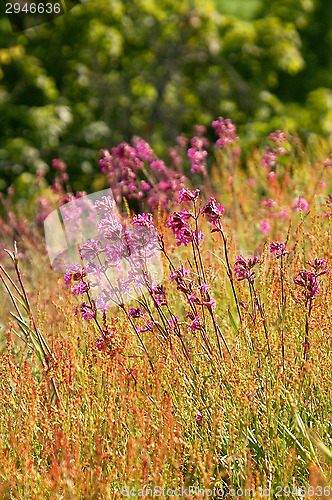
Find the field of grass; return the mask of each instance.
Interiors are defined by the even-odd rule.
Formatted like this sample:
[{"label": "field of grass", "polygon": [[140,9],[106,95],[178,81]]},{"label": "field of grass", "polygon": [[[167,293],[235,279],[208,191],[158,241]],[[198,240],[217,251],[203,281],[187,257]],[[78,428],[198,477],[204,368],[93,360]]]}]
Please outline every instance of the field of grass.
[{"label": "field of grass", "polygon": [[[285,133],[285,142],[278,133],[240,165],[238,143],[210,148],[208,159],[196,154],[208,146],[195,138],[189,155],[196,166],[191,182],[178,175],[188,160],[185,149],[176,149],[177,162],[163,170],[146,145],[134,141],[132,150],[120,148],[100,162],[115,194],[119,178],[133,169],[132,153],[150,184],[163,175],[162,191],[149,190],[143,199],[138,192],[140,212],[152,213],[153,219],[138,219],[133,212],[134,200],[123,201],[131,228],[146,224],[158,234],[165,276],[158,289],[155,282],[138,301],[106,309],[106,313],[95,309],[87,286],[82,297],[70,292],[87,277],[72,273],[65,284],[63,275],[54,271],[48,261],[40,215],[69,200],[64,166],[54,163],[59,175],[51,191],[41,176],[37,181],[32,205],[24,209],[12,200],[11,193],[2,200],[5,207],[1,245],[11,252],[1,252],[2,308],[0,316],[2,343],[0,362],[0,499],[82,499],[159,498],[278,498],[329,498],[332,486],[332,367],[331,242],[332,214],[332,170],[328,144],[323,142],[305,150],[297,136]],[[186,186],[176,204],[178,193],[162,198],[167,179]],[[37,215],[31,206],[40,206]]]}]

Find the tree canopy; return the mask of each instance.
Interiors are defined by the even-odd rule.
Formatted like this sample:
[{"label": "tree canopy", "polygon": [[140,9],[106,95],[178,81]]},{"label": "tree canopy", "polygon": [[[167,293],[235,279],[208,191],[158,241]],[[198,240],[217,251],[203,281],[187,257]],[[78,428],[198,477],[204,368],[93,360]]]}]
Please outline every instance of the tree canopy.
[{"label": "tree canopy", "polygon": [[4,188],[18,176],[28,180],[27,172],[33,173],[38,169],[47,169],[53,157],[62,157],[77,180],[77,188],[86,187],[91,172],[96,168],[99,150],[138,135],[149,141],[159,154],[165,155],[168,147],[180,132],[191,133],[195,124],[211,125],[212,120],[220,115],[234,120],[247,145],[257,143],[262,136],[277,128],[296,128],[303,134],[330,135],[332,126],[331,57],[332,51],[331,12],[327,0],[266,0],[251,21],[224,14],[221,6],[211,0],[203,2],[196,0],[86,0],[79,4],[66,14],[49,23],[13,35],[5,13],[0,15],[0,129],[0,188]]}]

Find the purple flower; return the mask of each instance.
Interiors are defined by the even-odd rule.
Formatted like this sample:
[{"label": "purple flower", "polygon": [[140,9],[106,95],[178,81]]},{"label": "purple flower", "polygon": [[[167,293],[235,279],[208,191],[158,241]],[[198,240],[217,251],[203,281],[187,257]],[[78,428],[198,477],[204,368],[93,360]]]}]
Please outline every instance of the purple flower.
[{"label": "purple flower", "polygon": [[216,300],[214,298],[210,298],[210,300],[208,301],[204,301],[203,304],[207,306],[211,306],[214,311],[216,308]]},{"label": "purple flower", "polygon": [[271,147],[267,147],[265,150],[262,161],[262,165],[268,169],[270,170],[276,166],[277,160],[277,155],[275,150]]},{"label": "purple flower", "polygon": [[256,276],[254,270],[253,272],[252,268],[261,261],[258,257],[254,256],[245,259],[242,254],[237,256],[235,262],[234,271],[237,277],[238,281],[246,279],[249,283],[253,283]]},{"label": "purple flower", "polygon": [[103,342],[104,342],[102,337],[99,337],[96,341],[96,346],[99,351],[102,351],[103,346]]},{"label": "purple flower", "polygon": [[142,307],[138,307],[136,308],[130,308],[128,313],[130,317],[136,318],[141,318],[145,316],[146,312],[146,310],[141,308]]},{"label": "purple flower", "polygon": [[144,213],[142,214],[135,215],[132,221],[132,224],[136,226],[140,226],[154,228],[153,219],[153,217],[151,213],[146,214]]},{"label": "purple flower", "polygon": [[132,141],[132,142],[135,146],[137,151],[137,156],[143,161],[147,163],[152,161],[155,157],[155,153],[154,152],[148,143],[142,139],[138,137],[134,137]]},{"label": "purple flower", "polygon": [[252,178],[248,178],[248,181],[247,181],[250,187],[253,188],[257,186],[257,182],[256,179]]},{"label": "purple flower", "polygon": [[83,267],[79,264],[78,263],[74,263],[74,264],[68,267],[65,273],[64,280],[66,285],[70,284],[72,280],[77,281],[83,280],[81,279],[86,276],[85,271]]},{"label": "purple flower", "polygon": [[298,274],[294,279],[294,283],[302,288],[303,299],[306,305],[310,300],[315,299],[315,296],[319,294],[319,290],[320,282],[317,281],[317,276],[310,271],[302,270]]},{"label": "purple flower", "polygon": [[103,196],[101,200],[96,200],[94,205],[96,210],[96,213],[99,214],[116,216],[117,214],[116,204],[114,200],[111,196]]},{"label": "purple flower", "polygon": [[179,201],[180,203],[185,202],[194,202],[198,199],[199,193],[200,192],[198,188],[194,191],[190,191],[189,189],[185,188],[184,188],[180,190],[179,195]]},{"label": "purple flower", "polygon": [[197,294],[195,291],[193,294],[188,297],[188,302],[196,302],[198,301]]},{"label": "purple flower", "polygon": [[158,159],[151,162],[150,167],[151,169],[156,171],[160,173],[166,172],[164,171],[167,170],[167,168],[165,164],[162,160]]},{"label": "purple flower", "polygon": [[81,281],[77,284],[72,286],[71,289],[71,293],[77,295],[79,294],[82,295],[87,292],[90,288],[90,286],[86,283],[83,281]]},{"label": "purple flower", "polygon": [[146,332],[153,332],[153,326],[154,326],[152,321],[148,320],[147,320],[145,324],[142,328],[136,327],[139,331],[143,333]]},{"label": "purple flower", "polygon": [[200,317],[198,314],[193,320],[190,326],[192,332],[197,331],[195,330],[202,331],[204,328],[200,321]]},{"label": "purple flower", "polygon": [[141,189],[144,191],[149,191],[151,188],[150,184],[149,184],[145,181],[143,180],[141,183]]},{"label": "purple flower", "polygon": [[195,242],[197,246],[202,239],[203,239],[203,235],[200,231],[194,230],[190,227],[189,220],[193,215],[185,210],[171,214],[170,215],[168,220],[166,223],[169,228],[171,228],[176,237],[177,241],[176,243],[179,247],[182,243],[186,246],[191,242]]},{"label": "purple flower", "polygon": [[60,159],[53,159],[52,162],[52,166],[54,169],[55,170],[62,173],[66,172],[67,167],[65,163]]},{"label": "purple flower", "polygon": [[171,282],[175,280],[182,279],[183,279],[191,274],[191,271],[187,269],[182,265],[180,268],[176,269],[171,273],[170,272],[169,281]]},{"label": "purple flower", "polygon": [[166,291],[166,287],[165,287],[161,285],[155,285],[151,290],[151,294],[155,303],[159,306],[163,305],[167,305]]},{"label": "purple flower", "polygon": [[[123,198],[142,200],[148,203],[152,208],[156,208],[160,205],[164,208],[168,208],[171,203],[177,200],[177,193],[184,185],[187,179],[180,171],[168,168],[162,160],[158,159],[154,152],[148,143],[139,137],[134,137],[132,141],[132,146],[124,142],[113,148],[109,151],[105,150],[101,150],[101,158],[99,163],[104,174],[106,174],[116,202],[121,202]],[[145,165],[149,163],[149,169]]]},{"label": "purple flower", "polygon": [[210,307],[215,310],[216,306],[216,301],[213,297],[208,300],[199,301],[201,300],[197,297],[197,293],[195,292],[188,297],[188,302],[192,302],[200,305],[204,305]]},{"label": "purple flower", "polygon": [[278,148],[280,148],[282,142],[286,142],[286,138],[284,137],[284,133],[278,130],[274,131],[276,132],[270,134],[270,140],[275,143]]},{"label": "purple flower", "polygon": [[306,265],[307,264],[314,269],[315,273],[316,278],[317,277],[324,274],[329,274],[329,268],[325,269],[327,264],[326,260],[324,259],[318,259],[316,256],[313,262],[309,261],[306,261]]},{"label": "purple flower", "polygon": [[197,410],[196,417],[196,422],[199,427],[203,426],[202,425],[202,416],[200,412],[198,411]]},{"label": "purple flower", "polygon": [[171,228],[174,234],[176,235],[180,234],[183,229],[184,228],[188,228],[189,224],[188,223],[189,219],[192,217],[192,213],[187,212],[185,208],[183,211],[171,213],[168,220],[166,223],[167,227]]},{"label": "purple flower", "polygon": [[221,117],[219,117],[218,120],[213,121],[212,126],[216,134],[219,138],[216,143],[216,145],[220,150],[226,146],[234,144],[240,138],[235,135],[236,131],[236,127],[229,119],[225,119],[225,120]]},{"label": "purple flower", "polygon": [[265,221],[261,221],[260,224],[260,229],[263,234],[264,234],[268,233],[271,229],[271,224],[270,226],[269,222]]},{"label": "purple flower", "polygon": [[83,318],[87,321],[95,316],[95,312],[92,308],[87,302],[83,302],[79,307],[79,308],[76,306],[75,311],[75,315],[79,314],[78,313],[78,309],[81,313]]},{"label": "purple flower", "polygon": [[170,272],[169,281],[171,282],[175,281],[177,285],[177,289],[180,290],[185,293],[190,294],[192,291],[193,281],[185,280],[186,277],[190,276],[191,272],[192,271],[188,270],[182,265],[180,268],[176,269],[171,273]]},{"label": "purple flower", "polygon": [[167,330],[169,334],[172,334],[178,326],[178,322],[179,318],[178,316],[174,316],[168,319],[169,327],[167,327]]},{"label": "purple flower", "polygon": [[[274,143],[273,147],[269,146],[265,149],[262,161],[262,165],[270,171],[277,166],[278,154],[283,155],[286,153],[286,149],[280,145],[282,142],[286,142],[286,140],[283,133],[278,130],[275,132],[270,134],[270,140]],[[269,172],[271,173],[275,174],[275,172]],[[274,176],[269,177],[273,178]]]},{"label": "purple flower", "polygon": [[293,210],[298,211],[300,207],[302,211],[307,211],[309,207],[309,205],[307,201],[302,197],[298,197],[296,198],[295,199],[295,203],[293,207]]},{"label": "purple flower", "polygon": [[224,207],[216,204],[216,200],[213,196],[208,202],[206,206],[201,210],[201,213],[208,216],[208,222],[212,223],[213,226],[217,226],[217,225],[221,218],[224,212]]},{"label": "purple flower", "polygon": [[181,135],[176,137],[176,141],[180,148],[184,150],[187,146],[189,140],[188,139],[184,134]]},{"label": "purple flower", "polygon": [[285,250],[285,244],[283,243],[277,242],[274,242],[270,243],[270,253],[273,254],[275,253],[277,257],[277,258],[284,255],[288,254],[289,252]]},{"label": "purple flower", "polygon": [[202,282],[200,286],[201,291],[203,294],[207,292],[209,290],[210,286],[205,283]]},{"label": "purple flower", "polygon": [[330,157],[325,160],[324,165],[325,167],[329,167],[332,166],[332,155],[331,153]]},{"label": "purple flower", "polygon": [[205,171],[205,159],[208,155],[207,151],[203,149],[204,141],[201,137],[196,136],[191,139],[191,148],[188,149],[188,156],[191,161],[192,166],[190,171],[195,174],[195,172],[200,173]]},{"label": "purple flower", "polygon": [[[93,239],[91,239],[86,241],[85,243],[80,246],[79,251],[82,260],[90,261],[97,257],[100,253],[102,249],[102,245],[100,240],[97,238]],[[109,236],[110,232],[110,225],[106,224],[104,227],[105,234]],[[100,224],[97,228],[99,229]]]}]

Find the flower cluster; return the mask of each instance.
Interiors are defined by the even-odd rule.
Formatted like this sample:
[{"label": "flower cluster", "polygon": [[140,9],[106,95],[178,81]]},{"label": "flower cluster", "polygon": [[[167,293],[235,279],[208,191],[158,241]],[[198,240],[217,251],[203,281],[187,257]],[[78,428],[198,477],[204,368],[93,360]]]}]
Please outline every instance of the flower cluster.
[{"label": "flower cluster", "polygon": [[272,207],[276,206],[276,202],[275,201],[271,199],[266,199],[268,200],[264,200],[264,203],[263,201],[265,207]]},{"label": "flower cluster", "polygon": [[271,226],[269,222],[261,220],[260,223],[260,230],[263,234],[267,234],[271,229]]},{"label": "flower cluster", "polygon": [[318,259],[316,256],[313,262],[312,262],[308,260],[306,263],[308,265],[314,270],[316,278],[324,274],[329,274],[329,268],[326,268],[327,263],[325,259]]},{"label": "flower cluster", "polygon": [[199,196],[200,191],[197,189],[194,191],[190,191],[189,189],[183,188],[185,189],[181,189],[179,193],[179,201],[180,203],[185,202],[196,202]]},{"label": "flower cluster", "polygon": [[191,148],[188,149],[188,156],[191,162],[191,173],[204,173],[206,169],[205,160],[208,154],[204,148],[204,141],[202,137],[194,136],[191,140]]},{"label": "flower cluster", "polygon": [[85,301],[78,307],[77,305],[75,308],[75,315],[77,316],[79,311],[80,311],[83,318],[84,319],[87,321],[90,319],[94,318],[96,313],[95,309]]},{"label": "flower cluster", "polygon": [[188,312],[186,316],[191,320],[191,322],[189,326],[192,332],[198,331],[202,331],[204,330],[204,326],[202,325],[200,316],[198,315],[194,316],[191,312]]},{"label": "flower cluster", "polygon": [[270,134],[270,139],[275,145],[278,154],[284,155],[286,152],[285,148],[283,146],[282,148],[282,143],[285,143],[286,141],[286,137],[285,139],[284,133],[278,130],[275,132]]},{"label": "flower cluster", "polygon": [[113,348],[115,335],[115,331],[113,329],[109,328],[104,328],[101,335],[96,341],[96,346],[99,351],[103,351],[113,355],[115,354],[115,350]]},{"label": "flower cluster", "polygon": [[295,202],[293,206],[293,210],[295,211],[299,211],[300,208],[303,211],[307,211],[309,207],[309,205],[307,201],[302,197],[297,197],[296,199],[295,197]]},{"label": "flower cluster", "polygon": [[192,293],[193,281],[189,280],[189,281],[185,279],[191,276],[191,271],[187,269],[182,265],[182,266],[178,268],[173,270],[174,271],[170,273],[169,280],[171,282],[175,281],[177,285],[177,289],[185,293],[190,294]]},{"label": "flower cluster", "polygon": [[62,195],[64,192],[64,186],[67,185],[69,178],[67,171],[67,167],[65,163],[60,159],[53,159],[52,162],[52,166],[54,170],[58,173],[57,178],[56,176],[53,183],[50,187],[52,191],[56,194]]},{"label": "flower cluster", "polygon": [[173,232],[176,237],[176,245],[179,246],[183,244],[186,246],[193,241],[197,246],[203,238],[203,234],[195,229],[192,229],[188,221],[195,216],[185,209],[183,211],[171,213],[168,220],[166,223],[167,227],[171,228]]},{"label": "flower cluster", "polygon": [[301,270],[294,279],[295,285],[300,286],[302,293],[302,297],[298,296],[297,300],[302,300],[306,305],[314,299],[319,293],[319,289],[321,282],[317,278],[322,275],[329,274],[329,268],[325,268],[327,264],[325,259],[319,259],[316,257],[313,262],[309,261],[305,262],[313,269],[313,271]]},{"label": "flower cluster", "polygon": [[229,119],[225,119],[225,120],[221,117],[219,117],[218,120],[213,121],[212,126],[216,134],[219,138],[216,143],[217,148],[221,149],[225,147],[233,144],[240,139],[236,135],[236,127]]},{"label": "flower cluster", "polygon": [[[315,274],[310,271],[302,270],[297,275],[294,279],[294,283],[302,288],[302,299],[307,304],[311,300],[317,295],[319,294],[319,286],[320,284],[317,280]],[[299,296],[297,300],[301,300]]]},{"label": "flower cluster", "polygon": [[109,183],[116,201],[120,202],[122,198],[133,199],[146,203],[153,208],[157,208],[160,203],[163,208],[168,208],[171,203],[176,200],[178,191],[183,187],[187,179],[180,171],[176,171],[167,167],[163,161],[158,158],[148,143],[139,137],[134,137],[131,145],[124,142],[109,151],[105,149],[100,151],[101,157],[99,164],[103,173],[108,175]]},{"label": "flower cluster", "polygon": [[132,221],[132,224],[135,226],[145,227],[154,228],[153,217],[151,213],[146,214],[145,213],[141,214],[135,215]]},{"label": "flower cluster", "polygon": [[330,156],[325,160],[324,165],[325,167],[329,167],[332,166],[332,154],[330,154]]},{"label": "flower cluster", "polygon": [[258,257],[254,256],[245,259],[242,254],[237,256],[234,267],[234,271],[237,277],[238,281],[244,280],[248,280],[248,283],[251,284],[253,283],[256,276],[255,272],[252,268],[261,261]]},{"label": "flower cluster", "polygon": [[271,171],[277,166],[278,154],[283,156],[286,152],[286,149],[281,144],[287,141],[283,133],[278,130],[275,132],[270,134],[270,139],[274,144],[273,146],[269,146],[265,149],[262,161],[262,165],[267,168],[270,173],[274,173]]},{"label": "flower cluster", "polygon": [[214,197],[212,197],[201,211],[201,213],[207,216],[208,218],[208,222],[210,222],[213,226],[217,226],[220,221],[222,216],[224,212],[224,207],[220,205],[217,205],[216,201]]},{"label": "flower cluster", "polygon": [[[118,215],[115,202],[111,196],[104,196],[93,204],[91,199],[84,199],[79,203],[66,207],[65,213],[70,229],[75,235],[75,230],[90,224],[95,232],[97,226],[97,236],[89,239],[79,246],[79,252],[84,268],[76,263],[68,267],[65,276],[65,284],[69,284],[73,281],[77,281],[77,284],[72,285],[71,292],[77,294],[83,294],[91,290],[95,300],[96,308],[105,310],[114,304],[120,305],[124,303],[124,297],[128,294],[136,296],[144,290],[151,279],[150,272],[159,273],[161,265],[158,259],[159,255],[159,249],[156,229],[153,224],[153,218],[151,214],[139,214],[134,217],[131,225],[125,223]],[[84,208],[89,207],[88,202],[92,203],[91,210],[84,213]],[[88,277],[88,283],[82,279]],[[86,234],[91,234],[90,229]],[[75,227],[76,221],[79,227]]]},{"label": "flower cluster", "polygon": [[146,311],[147,310],[140,308],[142,307],[138,307],[136,308],[130,308],[128,313],[129,317],[132,317],[136,319],[145,317]]},{"label": "flower cluster", "polygon": [[280,242],[274,242],[270,243],[270,252],[271,254],[275,254],[277,258],[287,255],[289,252],[285,249],[286,247],[284,243]]},{"label": "flower cluster", "polygon": [[169,147],[168,151],[171,162],[171,164],[176,170],[181,171],[182,166],[183,162],[183,157],[186,151],[189,140],[184,134],[182,134],[176,138],[176,143],[178,144],[174,147]]},{"label": "flower cluster", "polygon": [[154,301],[158,306],[167,305],[166,291],[166,287],[163,286],[159,284],[154,286],[153,286],[151,290],[151,295]]},{"label": "flower cluster", "polygon": [[[71,293],[76,294],[82,294],[86,293],[89,289],[89,285],[84,281],[84,277],[86,277],[86,273],[84,268],[78,263],[74,263],[74,264],[68,267],[65,273],[64,280],[65,284],[67,285],[71,284]],[[78,282],[77,284],[73,284],[72,281]]]}]

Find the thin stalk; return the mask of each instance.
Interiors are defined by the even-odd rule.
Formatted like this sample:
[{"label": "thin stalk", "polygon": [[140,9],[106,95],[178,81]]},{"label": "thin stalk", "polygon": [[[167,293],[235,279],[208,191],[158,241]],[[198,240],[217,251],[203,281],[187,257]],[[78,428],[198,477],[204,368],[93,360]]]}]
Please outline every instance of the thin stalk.
[{"label": "thin stalk", "polygon": [[[18,265],[17,246],[16,241],[14,241],[14,258],[13,260],[16,272],[17,277],[22,291],[23,297],[29,316],[32,321],[39,343],[41,349],[43,354],[42,363],[47,372],[50,372],[51,368],[50,360],[54,361],[53,355],[45,340],[39,330],[33,314],[21,276],[20,270]],[[60,407],[63,407],[58,391],[54,377],[53,376],[50,378],[51,384],[53,389]],[[16,290],[18,288],[15,286]]]},{"label": "thin stalk", "polygon": [[268,351],[271,358],[272,360],[272,354],[271,352],[269,340],[267,327],[266,324],[266,319],[260,302],[257,296],[254,284],[249,282],[249,284],[252,288],[256,304],[257,304],[260,314],[261,318],[262,318],[265,335],[268,348]]},{"label": "thin stalk", "polygon": [[306,313],[305,333],[304,346],[304,351],[303,360],[307,362],[310,345],[309,326],[310,317],[312,310],[312,299],[310,299],[309,302],[309,307],[307,312]]},{"label": "thin stalk", "polygon": [[120,307],[126,315],[138,338],[144,350],[147,355],[152,371],[155,372],[155,368],[152,361],[149,353],[141,336],[140,333],[136,327],[136,326],[129,315],[128,312],[123,304],[119,306]]},{"label": "thin stalk", "polygon": [[284,327],[285,314],[286,306],[286,299],[284,290],[284,286],[283,265],[283,255],[281,255],[280,258],[280,277],[281,283],[282,305],[282,331],[281,338],[282,356],[282,360],[283,372],[285,369],[285,348]]},{"label": "thin stalk", "polygon": [[218,226],[222,236],[224,245],[224,250],[226,261],[228,273],[227,272],[231,285],[233,294],[235,301],[240,322],[241,326],[242,324],[242,318],[238,300],[234,285],[233,277],[232,272],[229,261],[227,244],[227,240],[222,229],[220,222],[218,222]]}]

